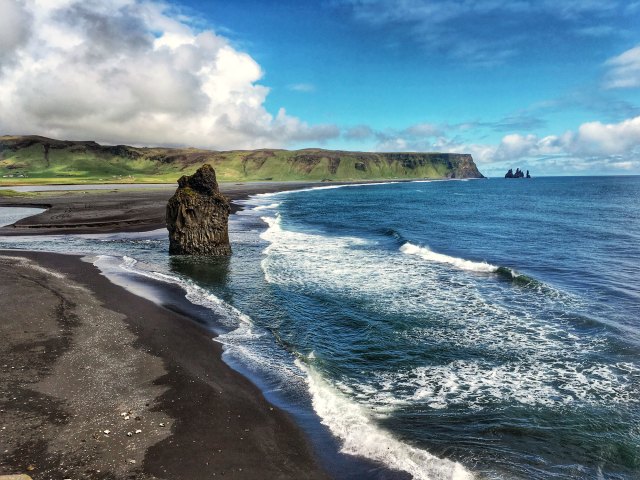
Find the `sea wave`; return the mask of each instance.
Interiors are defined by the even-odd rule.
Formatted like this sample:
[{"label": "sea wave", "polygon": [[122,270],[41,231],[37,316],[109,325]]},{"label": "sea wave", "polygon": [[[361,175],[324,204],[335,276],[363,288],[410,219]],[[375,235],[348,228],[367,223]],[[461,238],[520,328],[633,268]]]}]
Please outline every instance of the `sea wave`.
[{"label": "sea wave", "polygon": [[526,275],[519,273],[508,267],[494,265],[484,261],[474,261],[435,252],[427,247],[420,246],[407,242],[400,247],[400,251],[407,255],[415,255],[427,261],[450,265],[458,269],[463,270],[480,273],[491,273],[523,286],[541,286],[540,282]]},{"label": "sea wave", "polygon": [[[260,193],[253,195],[249,201],[259,200],[276,196],[286,195],[319,190],[330,190],[344,188],[361,187],[385,185],[400,183],[406,183],[406,181],[382,181],[378,182],[353,183],[334,185],[321,185],[289,190],[274,192]],[[412,182],[418,183],[425,182],[430,182],[434,180],[412,180]]]},{"label": "sea wave", "polygon": [[[282,359],[272,358],[264,354],[265,348],[256,344],[265,333],[256,330],[251,318],[191,281],[163,273],[139,268],[137,260],[127,256],[120,258],[100,254],[94,262],[97,267],[112,274],[115,267],[121,271],[180,286],[185,290],[187,299],[194,304],[206,307],[227,320],[227,325],[237,327],[215,339],[225,345],[225,352],[229,351],[251,370],[266,370],[287,379],[287,387],[296,389],[296,383],[305,384],[314,409],[328,429],[342,441],[341,452],[364,457],[382,463],[391,468],[408,472],[417,480],[439,479],[464,480],[473,478],[472,474],[459,463],[437,457],[425,451],[402,442],[376,424],[363,407],[334,388],[312,367],[298,359],[290,365],[283,364]],[[271,219],[274,227],[280,228],[276,219]],[[312,353],[307,358],[312,362],[316,356]],[[250,366],[262,365],[260,369]]]},{"label": "sea wave", "polygon": [[486,273],[494,273],[498,271],[499,267],[485,262],[478,262],[450,256],[435,252],[426,247],[421,247],[408,242],[400,247],[400,251],[408,255],[416,255],[426,260],[435,262],[448,264],[463,270]]},{"label": "sea wave", "polygon": [[271,204],[259,205],[253,207],[253,210],[258,211],[264,210],[275,209],[279,207],[280,205],[280,203],[269,203]]},{"label": "sea wave", "polygon": [[395,438],[392,434],[377,426],[364,407],[346,397],[333,387],[311,366],[296,359],[297,366],[306,373],[306,378],[314,409],[331,432],[342,441],[341,451],[348,454],[361,456],[384,464],[392,468],[410,473],[415,480],[432,480],[436,479],[469,480],[475,477],[458,462],[439,458],[426,451],[407,444]]},{"label": "sea wave", "polygon": [[[114,266],[119,270],[181,287],[185,292],[185,298],[194,305],[205,307],[216,315],[216,322],[224,328],[218,331],[214,341],[223,345],[223,356],[235,365],[242,365],[243,370],[268,378],[281,386],[288,385],[293,389],[297,388],[294,384],[298,383],[301,373],[294,364],[282,357],[289,354],[283,351],[281,356],[274,353],[272,336],[266,331],[255,325],[251,317],[190,280],[160,272],[137,267],[139,261],[127,256],[120,258],[100,254],[93,263],[102,271],[114,275]],[[131,288],[130,282],[123,282],[123,286]],[[136,292],[144,296],[144,292]],[[148,298],[153,301],[158,299]]]}]

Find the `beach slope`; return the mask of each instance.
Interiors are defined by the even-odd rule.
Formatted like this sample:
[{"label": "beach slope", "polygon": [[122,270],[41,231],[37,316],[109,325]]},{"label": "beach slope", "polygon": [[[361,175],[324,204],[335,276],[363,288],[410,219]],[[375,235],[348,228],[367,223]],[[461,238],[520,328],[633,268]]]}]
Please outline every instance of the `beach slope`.
[{"label": "beach slope", "polygon": [[44,253],[0,251],[0,334],[4,340],[0,344],[0,412],[3,428],[0,441],[0,474],[28,473],[34,478],[127,478],[208,479],[225,474],[237,478],[325,478],[300,430],[286,414],[270,405],[255,386],[221,361],[221,346],[212,340],[210,333],[191,319],[132,294],[108,281],[95,267],[77,257]]}]

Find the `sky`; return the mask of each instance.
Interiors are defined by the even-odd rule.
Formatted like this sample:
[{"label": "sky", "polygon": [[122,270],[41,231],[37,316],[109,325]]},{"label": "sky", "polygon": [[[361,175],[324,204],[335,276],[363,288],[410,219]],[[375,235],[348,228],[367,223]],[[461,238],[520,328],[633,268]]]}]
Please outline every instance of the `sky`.
[{"label": "sky", "polygon": [[264,148],[320,148],[369,151],[431,151],[471,153],[482,172],[493,177],[517,167],[531,170],[533,175],[561,175],[640,174],[640,1],[594,0],[296,0],[262,1],[0,0],[0,134],[38,134],[56,138],[92,140],[107,144],[190,146],[220,150]]}]

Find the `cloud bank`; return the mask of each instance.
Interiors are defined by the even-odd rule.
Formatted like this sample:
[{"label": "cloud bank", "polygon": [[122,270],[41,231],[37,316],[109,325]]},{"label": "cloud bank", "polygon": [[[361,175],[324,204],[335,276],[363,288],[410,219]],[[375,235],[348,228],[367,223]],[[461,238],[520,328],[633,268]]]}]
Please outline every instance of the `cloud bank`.
[{"label": "cloud bank", "polygon": [[617,123],[605,124],[598,121],[582,123],[576,131],[568,131],[558,136],[552,135],[541,138],[535,135],[527,135],[513,134],[505,136],[498,147],[495,156],[497,160],[505,159],[553,155],[560,155],[598,159],[609,158],[624,159],[628,161],[635,160],[640,154],[640,116]]},{"label": "cloud bank", "polygon": [[[535,165],[568,173],[585,170],[617,172],[640,171],[640,115],[617,123],[604,123],[597,121],[583,123],[575,130],[569,130],[561,134],[544,136],[529,134],[511,133],[503,136],[497,144],[486,144],[465,140],[463,135],[469,124],[449,125],[417,124],[401,130],[388,130],[378,131],[363,125],[357,126],[345,131],[345,138],[353,140],[372,139],[375,143],[375,151],[440,151],[456,153],[471,153],[478,164],[498,172],[506,165]],[[503,120],[485,125],[501,125]]]},{"label": "cloud bank", "polygon": [[36,133],[60,138],[91,139],[106,143],[170,145],[189,145],[216,149],[280,147],[300,142],[321,142],[339,135],[339,129],[331,125],[310,125],[280,109],[276,115],[270,114],[263,105],[270,89],[258,83],[263,75],[262,69],[251,56],[237,49],[224,37],[211,30],[197,31],[188,20],[166,4],[149,1],[125,0],[0,0],[0,131],[13,134]]}]

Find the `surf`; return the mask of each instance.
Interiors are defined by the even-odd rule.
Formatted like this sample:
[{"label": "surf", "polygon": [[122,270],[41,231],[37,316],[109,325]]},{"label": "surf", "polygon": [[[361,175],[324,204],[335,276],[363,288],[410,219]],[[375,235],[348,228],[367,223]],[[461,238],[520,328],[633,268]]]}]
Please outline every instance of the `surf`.
[{"label": "surf", "polygon": [[311,366],[298,359],[295,364],[306,373],[306,380],[312,399],[313,408],[333,434],[342,441],[341,451],[348,454],[361,456],[384,464],[395,470],[407,472],[416,480],[446,479],[451,480],[472,480],[475,476],[459,463],[437,457],[425,450],[414,447],[399,440],[385,430],[377,426],[365,408],[344,396],[333,387]]},{"label": "surf", "polygon": [[427,247],[420,246],[407,242],[400,247],[400,251],[407,255],[415,255],[427,261],[450,265],[458,269],[478,273],[486,273],[495,274],[502,278],[523,286],[535,286],[540,285],[540,282],[526,275],[519,273],[508,267],[494,265],[485,261],[479,262],[435,252]]}]

